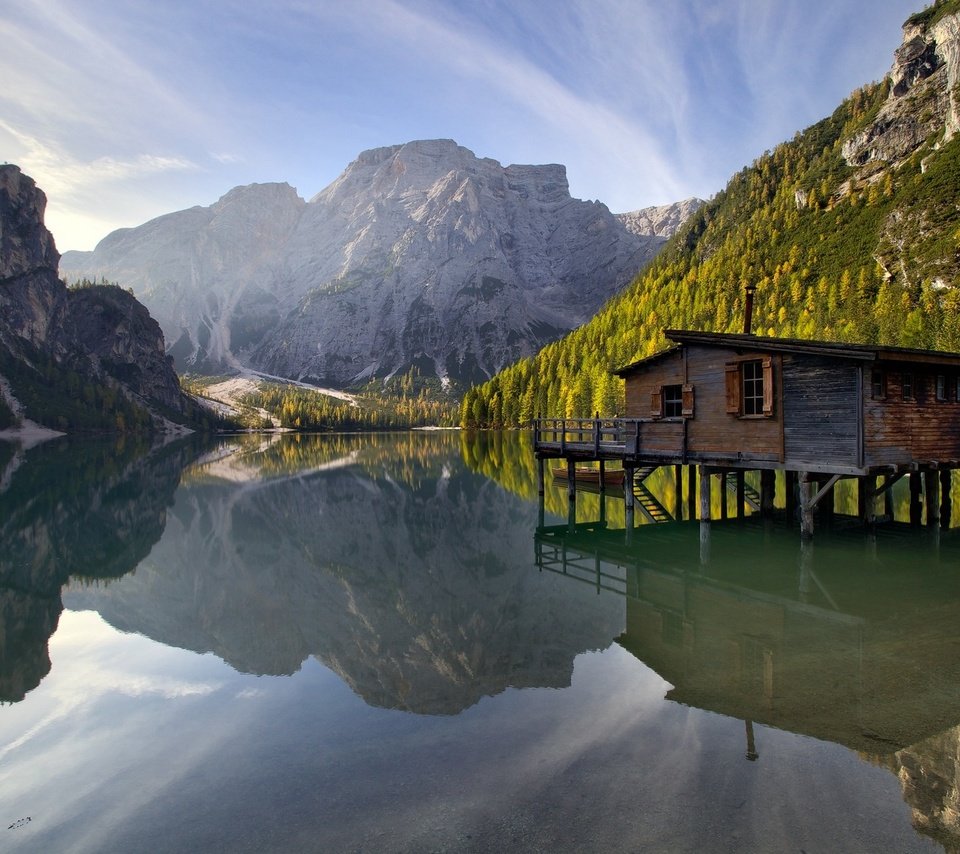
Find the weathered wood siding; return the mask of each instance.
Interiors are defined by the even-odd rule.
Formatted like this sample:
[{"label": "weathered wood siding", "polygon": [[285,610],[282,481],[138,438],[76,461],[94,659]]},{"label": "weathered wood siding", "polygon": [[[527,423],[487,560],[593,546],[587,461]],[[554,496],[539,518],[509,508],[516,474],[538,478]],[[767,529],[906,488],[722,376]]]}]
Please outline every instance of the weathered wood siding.
[{"label": "weathered wood siding", "polygon": [[[960,404],[957,400],[956,374],[947,374],[947,400],[936,400],[936,371],[924,370],[921,366],[879,364],[885,379],[886,397],[873,398],[869,368],[866,372],[864,387],[864,432],[865,464],[870,465],[903,465],[913,462],[959,460],[960,456]],[[903,377],[905,372],[913,375],[914,396],[912,400],[903,400]]]},{"label": "weathered wood siding", "polygon": [[783,357],[782,381],[784,424],[784,465],[801,470],[808,464],[836,464],[844,467],[859,466],[858,438],[859,424],[858,363],[818,356],[787,353]]}]

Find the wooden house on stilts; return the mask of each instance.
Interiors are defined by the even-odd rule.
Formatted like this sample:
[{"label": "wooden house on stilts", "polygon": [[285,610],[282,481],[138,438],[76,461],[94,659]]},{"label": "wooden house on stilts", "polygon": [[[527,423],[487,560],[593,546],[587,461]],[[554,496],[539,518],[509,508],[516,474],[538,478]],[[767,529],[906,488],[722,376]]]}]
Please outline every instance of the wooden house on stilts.
[{"label": "wooden house on stilts", "polygon": [[[625,381],[626,414],[616,419],[538,419],[535,424],[535,447],[542,486],[544,460],[565,459],[573,498],[578,462],[619,460],[631,485],[637,469],[675,465],[678,488],[686,465],[691,479],[696,465],[700,481],[700,519],[710,519],[710,475],[735,478],[739,513],[744,505],[743,475],[748,471],[760,471],[760,512],[773,513],[776,470],[785,472],[787,510],[799,510],[802,535],[812,536],[815,508],[831,510],[834,485],[842,478],[858,478],[860,515],[867,523],[883,517],[876,504],[902,476],[911,478],[911,519],[918,522],[925,504],[928,524],[948,523],[950,470],[960,467],[960,354],[905,348],[759,337],[753,335],[666,330],[671,348],[613,372]],[[633,488],[624,489],[628,513],[632,513]],[[687,487],[691,502],[694,491],[692,479]]]}]

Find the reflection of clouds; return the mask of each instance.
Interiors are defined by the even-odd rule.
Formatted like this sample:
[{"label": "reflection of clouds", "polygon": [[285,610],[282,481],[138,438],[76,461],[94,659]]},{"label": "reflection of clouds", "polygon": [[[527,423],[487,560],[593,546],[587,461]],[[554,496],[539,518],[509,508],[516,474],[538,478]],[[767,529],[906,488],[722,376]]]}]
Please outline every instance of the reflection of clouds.
[{"label": "reflection of clouds", "polygon": [[[92,701],[102,694],[113,693],[132,698],[155,696],[165,700],[209,695],[223,687],[221,682],[191,680],[159,673],[142,673],[143,668],[172,666],[185,656],[197,658],[195,653],[159,646],[142,636],[122,633],[107,624],[98,613],[91,611],[74,612],[68,610],[63,613],[59,627],[50,640],[51,659],[70,658],[70,666],[62,669],[54,690],[58,700],[68,708],[74,708]],[[127,672],[128,667],[137,669],[136,673]]]}]

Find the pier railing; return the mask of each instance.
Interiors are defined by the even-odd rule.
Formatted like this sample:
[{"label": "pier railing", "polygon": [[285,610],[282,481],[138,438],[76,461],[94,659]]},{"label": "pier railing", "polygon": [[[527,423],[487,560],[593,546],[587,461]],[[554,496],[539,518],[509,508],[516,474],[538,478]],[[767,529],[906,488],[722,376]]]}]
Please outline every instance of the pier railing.
[{"label": "pier railing", "polygon": [[574,452],[592,453],[598,456],[602,454],[621,455],[636,455],[640,453],[643,424],[650,423],[650,419],[608,418],[578,419],[557,418],[534,419],[534,445],[536,450],[557,451],[561,453]]}]

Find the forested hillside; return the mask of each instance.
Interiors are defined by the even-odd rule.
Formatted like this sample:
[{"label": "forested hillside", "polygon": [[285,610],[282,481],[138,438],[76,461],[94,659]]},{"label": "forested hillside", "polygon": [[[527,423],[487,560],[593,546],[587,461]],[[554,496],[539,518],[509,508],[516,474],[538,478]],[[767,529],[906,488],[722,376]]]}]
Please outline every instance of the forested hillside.
[{"label": "forested hillside", "polygon": [[573,417],[616,413],[622,409],[622,385],[609,371],[663,348],[663,328],[742,332],[744,288],[748,282],[756,286],[753,330],[755,334],[960,350],[960,142],[950,127],[960,90],[953,67],[936,56],[930,27],[943,25],[944,14],[957,23],[955,0],[926,9],[908,22],[891,78],[856,91],[829,117],[760,157],[732,178],[726,188],[700,209],[633,284],[607,304],[591,322],[467,392],[460,409],[464,426],[509,426],[523,424],[536,415]]}]

